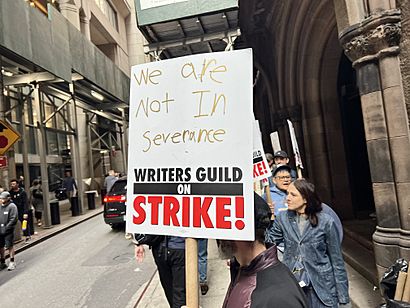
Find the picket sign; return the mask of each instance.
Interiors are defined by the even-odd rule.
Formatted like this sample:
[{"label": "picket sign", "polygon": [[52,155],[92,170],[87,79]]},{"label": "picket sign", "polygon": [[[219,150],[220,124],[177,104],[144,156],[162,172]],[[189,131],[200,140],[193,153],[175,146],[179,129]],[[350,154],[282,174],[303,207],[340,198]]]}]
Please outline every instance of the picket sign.
[{"label": "picket sign", "polygon": [[302,178],[302,169],[304,168],[303,165],[299,149],[297,141],[294,127],[291,121],[288,119],[287,121],[290,133],[292,146],[295,159],[295,162],[297,170],[298,178]]},{"label": "picket sign", "polygon": [[201,54],[133,66],[131,70],[127,199],[126,232],[170,235],[186,237],[187,275],[187,304],[190,308],[198,306],[197,247],[196,238],[208,238],[238,240],[254,240],[253,197],[252,142],[253,118],[252,114],[253,98],[252,90],[253,78],[252,49]]},{"label": "picket sign", "polygon": [[256,119],[253,124],[253,177],[254,181],[266,179],[271,176],[271,171],[268,163],[266,157],[263,147],[261,133],[259,123]]},{"label": "picket sign", "polygon": [[253,240],[252,155],[252,54],[251,49],[234,51],[202,54],[137,65],[132,68],[131,77],[128,178],[126,224],[127,232],[159,234],[199,238],[212,238],[238,240]]},{"label": "picket sign", "polygon": [[282,149],[281,146],[278,132],[277,131],[270,133],[270,136],[273,152],[276,152]]}]

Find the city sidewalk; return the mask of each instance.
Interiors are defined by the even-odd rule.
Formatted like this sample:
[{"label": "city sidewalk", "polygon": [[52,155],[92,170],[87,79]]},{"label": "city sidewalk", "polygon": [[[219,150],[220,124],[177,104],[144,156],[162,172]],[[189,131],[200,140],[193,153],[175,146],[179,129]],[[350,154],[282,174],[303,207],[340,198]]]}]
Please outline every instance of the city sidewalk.
[{"label": "city sidewalk", "polygon": [[[200,295],[200,306],[203,308],[214,308],[221,307],[229,284],[230,278],[229,270],[225,261],[219,258],[215,240],[208,240],[208,274],[209,292],[204,296]],[[15,244],[16,252],[20,252],[72,227],[102,213],[103,209],[100,196],[95,199],[96,209],[90,211],[85,203],[84,214],[76,217],[71,216],[68,200],[60,201],[59,205],[60,209],[60,224],[51,226],[51,228],[35,227],[37,234],[33,235],[30,241],[26,243],[23,236],[22,240]],[[376,288],[366,279],[346,263],[349,281],[349,291],[353,307],[366,308],[377,308],[382,302],[380,291]],[[151,279],[138,290],[128,308],[136,307],[143,308],[155,307],[156,308],[165,308],[169,307],[159,280],[158,273],[155,272]],[[146,258],[152,258],[151,252],[147,250]]]},{"label": "city sidewalk", "polygon": [[[209,292],[204,296],[200,295],[200,306],[203,308],[213,308],[222,307],[223,302],[230,280],[230,275],[226,262],[219,258],[215,240],[209,240],[208,245],[208,274]],[[374,308],[379,307],[382,302],[380,291],[376,288],[367,280],[346,263],[345,265],[348,273],[349,285],[349,292],[353,308]],[[141,308],[148,308],[152,307],[159,308],[167,308],[169,307],[159,280],[158,272],[156,272],[150,280],[138,290],[133,302],[137,304],[126,308],[136,307]],[[153,258],[150,252],[146,254],[146,258]]]},{"label": "city sidewalk", "polygon": [[16,242],[14,246],[17,253],[25,250],[30,247],[35,245],[47,239],[72,227],[102,213],[103,209],[100,196],[95,198],[95,203],[96,209],[88,210],[87,200],[85,197],[84,212],[82,215],[77,216],[73,216],[69,209],[70,207],[69,200],[65,200],[59,201],[60,217],[60,224],[52,225],[50,228],[38,227],[36,223],[34,227],[35,229],[35,234],[32,235],[29,241],[25,242],[25,238],[23,235],[20,241]]},{"label": "city sidewalk", "polygon": [[[229,268],[227,266],[225,261],[220,259],[218,255],[217,245],[215,240],[208,240],[208,272],[207,279],[208,277],[209,290],[207,294],[203,296],[199,293],[200,299],[200,306],[204,308],[213,308],[222,307],[223,302],[230,280]],[[159,279],[158,272],[156,272],[150,281],[143,285],[138,291],[135,297],[134,296],[136,305],[133,307],[144,308],[148,308],[152,307],[159,308],[169,308],[168,304]],[[151,253],[147,253],[145,258],[152,258]]]}]

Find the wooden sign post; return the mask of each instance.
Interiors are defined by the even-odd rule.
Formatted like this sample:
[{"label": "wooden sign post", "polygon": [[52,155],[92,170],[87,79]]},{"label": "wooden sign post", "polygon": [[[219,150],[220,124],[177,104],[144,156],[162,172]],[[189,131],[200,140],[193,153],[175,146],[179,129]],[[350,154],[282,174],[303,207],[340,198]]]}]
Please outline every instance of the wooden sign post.
[{"label": "wooden sign post", "polygon": [[186,266],[185,270],[186,274],[186,304],[187,308],[199,308],[199,291],[198,268],[198,243],[197,239],[191,238],[186,238],[185,243],[185,262]]}]

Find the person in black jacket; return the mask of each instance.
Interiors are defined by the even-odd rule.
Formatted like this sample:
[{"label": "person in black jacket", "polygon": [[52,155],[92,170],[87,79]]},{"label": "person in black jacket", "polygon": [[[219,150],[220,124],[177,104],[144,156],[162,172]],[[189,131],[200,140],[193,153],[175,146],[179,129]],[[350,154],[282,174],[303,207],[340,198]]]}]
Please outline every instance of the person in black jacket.
[{"label": "person in black jacket", "polygon": [[305,296],[297,281],[287,267],[278,260],[276,246],[266,249],[265,242],[265,233],[270,224],[271,211],[268,205],[262,198],[255,194],[254,199],[255,241],[232,241],[224,240],[220,241],[219,250],[222,259],[234,258],[231,262],[231,282],[229,287],[222,308],[268,308],[272,307],[303,308],[308,307]]},{"label": "person in black jacket", "polygon": [[[20,187],[18,181],[15,179],[11,179],[10,184],[11,189],[9,192],[11,196],[13,203],[17,206],[18,212],[18,220],[23,224],[23,220],[27,220],[28,224],[27,229],[23,232],[26,237],[26,241],[30,239],[31,235],[30,229],[33,228],[32,223],[33,218],[32,213],[29,209],[28,199],[27,194],[24,189]],[[30,211],[31,214],[29,218]]]},{"label": "person in black jacket", "polygon": [[0,270],[7,268],[5,260],[5,248],[9,250],[10,260],[8,270],[14,270],[15,268],[14,255],[15,253],[13,245],[14,239],[14,230],[17,220],[18,213],[16,205],[10,201],[11,199],[9,192],[4,191],[0,193]]},{"label": "person in black jacket", "polygon": [[179,308],[185,305],[186,301],[186,289],[185,266],[185,238],[174,236],[155,236],[160,239],[156,244],[148,243],[143,240],[137,240],[134,234],[136,241],[134,241],[135,247],[135,257],[138,262],[143,262],[145,255],[145,251],[144,244],[150,246],[159,273],[160,281],[166,296],[168,303],[171,308]]}]

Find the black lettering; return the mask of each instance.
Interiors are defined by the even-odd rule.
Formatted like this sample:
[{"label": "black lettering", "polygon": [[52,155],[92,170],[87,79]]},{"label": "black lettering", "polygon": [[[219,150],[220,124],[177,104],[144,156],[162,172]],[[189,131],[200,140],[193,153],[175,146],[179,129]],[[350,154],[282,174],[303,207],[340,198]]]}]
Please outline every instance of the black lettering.
[{"label": "black lettering", "polygon": [[185,181],[187,181],[187,182],[191,180],[191,175],[190,171],[191,173],[191,168],[189,167],[185,169]]},{"label": "black lettering", "polygon": [[146,179],[150,182],[155,182],[155,170],[153,169],[148,169],[148,179]]},{"label": "black lettering", "polygon": [[206,168],[200,167],[196,170],[196,178],[199,182],[203,182],[206,178],[206,174],[205,169]]},{"label": "black lettering", "polygon": [[136,180],[136,182],[144,181],[146,176],[146,173],[147,169],[134,169],[135,176]]},{"label": "black lettering", "polygon": [[233,167],[233,180],[234,182],[238,182],[241,181],[243,174],[241,169],[237,167]]}]

